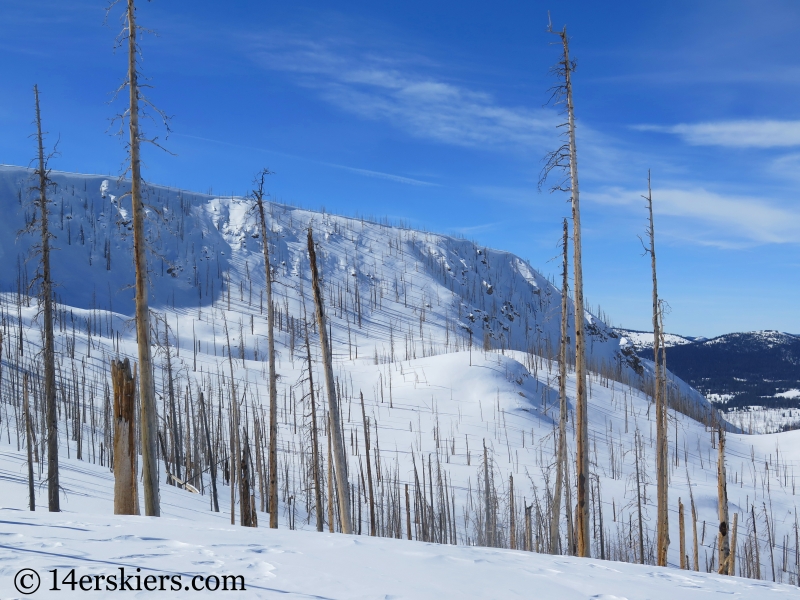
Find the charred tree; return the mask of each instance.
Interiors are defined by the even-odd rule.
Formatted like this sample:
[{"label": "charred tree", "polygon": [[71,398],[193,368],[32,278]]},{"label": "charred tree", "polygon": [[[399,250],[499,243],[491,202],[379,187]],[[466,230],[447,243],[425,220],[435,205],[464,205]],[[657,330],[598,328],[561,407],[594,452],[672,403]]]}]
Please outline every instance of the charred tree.
[{"label": "charred tree", "polygon": [[[124,125],[127,121],[129,172],[131,179],[131,195],[135,278],[135,317],[138,353],[140,407],[141,415],[139,427],[143,470],[142,474],[145,515],[150,516],[160,516],[160,506],[157,452],[157,410],[155,402],[155,387],[152,356],[148,288],[148,274],[145,223],[145,209],[141,168],[140,148],[142,141],[161,147],[156,138],[145,136],[140,125],[140,117],[148,117],[145,106],[153,110],[169,131],[166,114],[156,108],[142,92],[139,82],[140,75],[137,57],[142,55],[137,36],[145,30],[136,22],[136,11],[135,0],[125,0],[126,9],[122,17],[123,27],[119,40],[120,45],[126,44],[128,64],[127,76],[117,93],[127,89],[129,102],[127,108],[118,118],[122,124],[120,134],[124,133]],[[123,0],[112,0],[108,11]]]},{"label": "charred tree", "polygon": [[135,437],[135,395],[136,383],[131,371],[130,361],[126,357],[124,361],[114,360],[111,364],[111,370],[114,402],[113,407],[114,431],[114,514],[131,515],[139,514],[137,480],[137,457]]},{"label": "charred tree", "polygon": [[270,528],[278,528],[277,435],[277,392],[276,385],[277,379],[275,359],[274,334],[274,306],[272,292],[272,272],[269,254],[269,239],[267,235],[266,221],[263,202],[265,195],[264,187],[265,178],[272,173],[267,169],[263,169],[257,176],[254,183],[256,187],[252,192],[258,214],[261,234],[265,268],[268,332],[269,395],[269,443],[268,456]]},{"label": "charred tree", "polygon": [[661,329],[663,317],[661,304],[658,293],[652,195],[650,174],[648,170],[648,192],[645,197],[648,214],[648,226],[646,231],[649,242],[645,249],[645,254],[650,256],[652,273],[652,319],[654,334],[654,393],[656,409],[656,470],[657,492],[657,523],[656,540],[657,562],[658,566],[666,566],[669,543],[668,508],[668,461],[666,375],[663,368],[664,352]]},{"label": "charred tree", "polygon": [[577,531],[577,555],[585,557],[590,557],[589,475],[588,403],[586,373],[584,317],[584,295],[583,291],[581,225],[579,194],[579,185],[572,78],[577,63],[569,55],[569,41],[566,26],[560,31],[554,30],[549,23],[548,32],[558,36],[562,47],[563,57],[550,69],[558,82],[551,90],[551,102],[564,105],[566,121],[558,126],[563,128],[564,144],[546,155],[539,183],[541,188],[551,171],[559,171],[564,174],[560,181],[552,187],[550,191],[562,191],[570,194],[573,225],[573,248],[575,335],[576,417],[576,455],[577,505],[575,526]]},{"label": "charred tree", "polygon": [[[553,497],[550,526],[550,554],[559,554],[559,529],[562,492],[567,464],[566,426],[568,415],[568,407],[566,391],[567,365],[568,305],[568,223],[566,217],[563,222],[562,255],[561,323],[558,360],[559,364],[559,422],[556,463],[556,478]],[[568,514],[571,508],[567,506],[566,510]]]},{"label": "charred tree", "polygon": [[47,190],[52,184],[47,166],[47,158],[44,153],[43,137],[39,99],[38,86],[34,86],[38,152],[38,167],[35,172],[38,179],[38,206],[41,240],[39,249],[41,258],[41,290],[43,317],[44,343],[43,364],[44,370],[44,399],[47,428],[48,482],[48,507],[50,512],[60,512],[59,491],[59,470],[57,408],[55,374],[55,349],[53,319],[53,297],[50,261],[50,235],[48,222],[49,212],[47,196]]},{"label": "charred tree", "polygon": [[312,283],[318,328],[328,396],[330,432],[333,448],[333,460],[335,471],[340,523],[342,532],[346,534],[353,534],[350,510],[350,494],[347,473],[347,462],[341,424],[339,406],[333,372],[332,357],[323,305],[312,229],[309,226],[307,239],[312,278]]}]

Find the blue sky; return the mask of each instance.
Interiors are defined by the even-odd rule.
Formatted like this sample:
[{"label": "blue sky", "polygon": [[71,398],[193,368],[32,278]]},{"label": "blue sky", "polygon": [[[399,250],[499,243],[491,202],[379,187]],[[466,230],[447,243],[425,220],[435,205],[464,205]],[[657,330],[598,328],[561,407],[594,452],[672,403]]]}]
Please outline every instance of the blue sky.
[{"label": "blue sky", "polygon": [[[637,328],[649,327],[649,262],[641,253],[647,169],[652,169],[661,295],[671,304],[666,328],[681,334],[711,336],[727,332],[767,328],[800,333],[800,257],[798,253],[800,166],[800,4],[794,1],[552,2],[358,2],[272,1],[141,0],[139,22],[159,34],[143,39],[143,68],[153,87],[150,97],[171,116],[173,133],[165,143],[175,156],[147,148],[145,177],[151,181],[206,192],[244,194],[255,172],[266,165],[275,172],[270,189],[277,200],[341,213],[394,218],[434,231],[458,234],[523,256],[544,273],[556,273],[560,219],[569,212],[563,196],[536,190],[542,156],[557,143],[558,111],[548,106],[549,70],[559,51],[546,31],[548,9],[556,26],[567,24],[578,65],[575,88],[584,233],[585,294],[593,307],[600,306],[614,324]],[[125,156],[121,141],[109,134],[109,120],[123,105],[109,102],[124,74],[125,55],[113,49],[120,11],[113,11],[106,25],[104,0],[46,1],[4,0],[0,7],[0,163],[26,165],[33,156],[32,85],[39,83],[45,127],[62,152],[52,165],[60,170],[118,174]]]}]

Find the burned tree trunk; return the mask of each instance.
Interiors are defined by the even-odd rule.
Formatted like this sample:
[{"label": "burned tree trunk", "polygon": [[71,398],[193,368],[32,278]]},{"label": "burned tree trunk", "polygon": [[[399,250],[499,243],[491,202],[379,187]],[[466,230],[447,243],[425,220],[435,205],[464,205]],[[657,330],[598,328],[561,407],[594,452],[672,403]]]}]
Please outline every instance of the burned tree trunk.
[{"label": "burned tree trunk", "polygon": [[310,391],[311,415],[312,453],[312,459],[313,477],[315,492],[315,505],[316,527],[318,532],[322,532],[324,526],[321,481],[319,449],[318,430],[316,410],[316,401],[315,396],[308,328],[308,322],[304,313],[304,325],[309,387]]},{"label": "burned tree trunk", "polygon": [[585,557],[590,557],[589,475],[588,401],[587,397],[584,300],[582,270],[581,218],[580,214],[579,187],[572,80],[575,64],[569,53],[569,40],[566,27],[559,31],[553,30],[551,24],[547,31],[559,36],[563,50],[563,56],[552,69],[559,83],[553,88],[553,101],[565,105],[566,121],[562,124],[566,140],[559,148],[547,154],[540,182],[541,186],[552,170],[559,170],[567,173],[560,183],[551,189],[570,193],[572,210],[573,230],[575,338],[576,410],[576,461],[577,495],[576,527],[577,533],[577,555]]},{"label": "burned tree trunk", "polygon": [[28,374],[26,371],[23,376],[23,407],[25,423],[25,431],[27,458],[28,484],[29,500],[29,511],[35,511],[35,493],[33,472],[32,439],[32,427],[29,403],[28,384]]},{"label": "burned tree trunk", "polygon": [[346,534],[353,534],[350,510],[350,497],[347,473],[347,462],[341,426],[339,407],[333,372],[332,357],[322,299],[312,230],[309,226],[307,239],[312,278],[312,283],[320,341],[322,358],[324,367],[329,408],[330,434],[333,444],[333,455],[339,507],[339,514],[342,532]]},{"label": "burned tree trunk", "polygon": [[145,512],[146,516],[160,516],[159,484],[156,439],[157,421],[150,337],[150,321],[148,296],[146,247],[144,225],[145,213],[141,188],[140,134],[139,125],[139,92],[137,63],[138,47],[136,39],[139,28],[135,20],[135,0],[127,0],[127,10],[126,14],[128,49],[129,127],[131,190],[135,276],[135,309],[138,349],[140,405],[141,415],[140,428]]},{"label": "burned tree trunk", "polygon": [[239,483],[240,481],[240,488],[241,525],[245,527],[257,527],[257,514],[253,492],[252,494],[253,487],[251,479],[251,454],[249,441],[246,428],[244,434],[243,446],[241,451]]},{"label": "burned tree trunk", "polygon": [[[556,477],[550,525],[550,554],[559,554],[559,530],[562,490],[564,484],[565,472],[568,467],[566,452],[566,426],[568,414],[568,407],[566,391],[567,365],[568,306],[568,225],[566,217],[563,222],[562,261],[561,323],[559,349],[559,422],[556,463]],[[567,506],[567,514],[571,508]]]},{"label": "burned tree trunk", "polygon": [[369,421],[365,412],[363,393],[360,392],[360,396],[364,431],[365,449],[367,469],[368,488],[369,496],[370,520],[370,536],[376,536],[376,530],[375,507],[372,474],[370,452],[370,434]]},{"label": "burned tree trunk", "polygon": [[47,187],[50,185],[44,152],[38,86],[34,86],[38,150],[38,167],[36,171],[39,182],[39,204],[41,239],[41,291],[43,307],[44,351],[43,355],[44,365],[44,399],[47,428],[48,464],[48,507],[50,512],[60,512],[59,491],[59,467],[58,444],[57,408],[55,374],[55,347],[53,325],[53,299],[50,263],[50,236],[48,222],[49,211],[47,197]]},{"label": "burned tree trunk", "polygon": [[652,272],[652,319],[654,334],[654,393],[656,409],[656,468],[657,490],[657,533],[656,537],[657,565],[667,566],[667,554],[669,543],[668,510],[668,463],[667,420],[666,375],[663,369],[664,350],[661,346],[663,335],[661,329],[663,316],[662,309],[658,294],[652,196],[650,172],[648,170],[648,195],[642,197],[647,201],[649,246],[645,247],[645,253],[650,255]]},{"label": "burned tree trunk", "polygon": [[210,470],[212,491],[212,499],[214,512],[219,512],[216,476],[217,478],[216,466],[217,468],[215,457],[212,448],[207,414],[205,408],[204,395],[201,390],[199,396],[202,424],[203,426]]},{"label": "burned tree trunk", "polygon": [[263,169],[257,176],[255,181],[256,187],[253,193],[259,216],[263,255],[264,255],[267,304],[268,336],[269,390],[269,446],[268,455],[270,528],[278,528],[277,435],[277,390],[276,385],[277,379],[275,359],[274,334],[274,306],[272,292],[272,273],[269,255],[269,241],[267,236],[266,223],[263,202],[265,194],[264,189],[265,177],[272,173],[267,169]]},{"label": "burned tree trunk", "polygon": [[731,567],[730,557],[729,519],[725,461],[725,435],[724,428],[721,424],[719,428],[718,451],[718,466],[717,470],[718,482],[718,510],[719,520],[718,565],[718,574],[730,574]]},{"label": "burned tree trunk", "polygon": [[113,410],[114,422],[114,514],[129,515],[139,514],[137,480],[137,456],[135,438],[135,379],[131,372],[130,362],[127,357],[124,361],[114,360],[111,365],[114,402]]}]

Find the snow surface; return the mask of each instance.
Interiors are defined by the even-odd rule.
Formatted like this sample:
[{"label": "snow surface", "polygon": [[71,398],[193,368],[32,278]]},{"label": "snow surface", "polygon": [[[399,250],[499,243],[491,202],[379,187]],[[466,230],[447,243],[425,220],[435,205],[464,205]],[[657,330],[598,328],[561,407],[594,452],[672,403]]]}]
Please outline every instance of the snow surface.
[{"label": "snow surface", "polygon": [[[6,445],[0,445],[0,475],[3,479],[0,552],[0,593],[3,598],[15,597],[12,578],[21,568],[36,569],[44,583],[33,598],[69,598],[69,588],[61,584],[62,592],[49,591],[51,569],[59,569],[60,579],[74,568],[76,577],[118,574],[122,566],[128,575],[141,568],[140,576],[180,575],[184,587],[197,575],[243,575],[247,591],[235,597],[306,599],[359,599],[522,598],[600,600],[671,599],[678,595],[686,600],[708,598],[710,594],[752,600],[799,597],[798,588],[784,584],[632,564],[498,549],[434,544],[413,541],[301,531],[254,529],[231,526],[225,514],[209,513],[205,498],[170,487],[162,488],[163,518],[113,516],[112,507],[113,476],[103,468],[72,459],[62,461],[62,475],[67,493],[62,514],[43,512],[44,490],[39,491],[40,510],[33,514],[19,507],[26,502],[25,464],[22,455]],[[91,591],[91,598],[117,598],[118,592]],[[183,594],[157,591],[135,597],[175,597]],[[183,591],[189,597],[198,593]]]}]

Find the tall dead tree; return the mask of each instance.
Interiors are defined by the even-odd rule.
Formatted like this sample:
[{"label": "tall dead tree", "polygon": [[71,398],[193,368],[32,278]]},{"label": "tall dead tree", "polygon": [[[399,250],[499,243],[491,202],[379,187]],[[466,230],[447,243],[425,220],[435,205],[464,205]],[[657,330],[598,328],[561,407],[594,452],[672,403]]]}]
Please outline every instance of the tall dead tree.
[{"label": "tall dead tree", "polygon": [[[239,482],[241,489],[241,462],[242,458],[241,447],[241,424],[239,404],[236,391],[233,361],[233,355],[227,322],[227,318],[223,312],[223,320],[228,352],[228,359],[230,374],[230,411],[229,415],[230,447],[231,524],[235,524],[235,512],[236,482]],[[240,494],[240,521],[244,526],[245,514],[249,506]]]},{"label": "tall dead tree", "polygon": [[315,505],[316,527],[318,532],[322,532],[324,527],[322,496],[318,432],[316,409],[316,404],[308,328],[308,324],[307,317],[305,313],[305,303],[303,303],[304,311],[304,326],[307,361],[310,400],[311,408],[312,458],[313,478],[315,490]]},{"label": "tall dead tree", "polygon": [[123,361],[115,360],[111,362],[111,370],[114,402],[113,407],[114,431],[114,514],[127,515],[139,514],[137,479],[137,456],[135,438],[135,379],[132,374],[130,362],[127,358]]},{"label": "tall dead tree", "polygon": [[41,236],[40,248],[41,264],[41,290],[43,313],[44,345],[44,398],[47,428],[48,464],[48,507],[50,512],[60,512],[59,493],[59,471],[57,409],[55,374],[55,349],[53,325],[53,299],[50,263],[50,234],[48,226],[49,211],[47,197],[47,188],[51,185],[47,163],[44,153],[38,86],[34,86],[38,151],[38,166],[37,170],[39,199],[38,203],[39,221]]},{"label": "tall dead tree", "polygon": [[32,439],[33,435],[33,428],[29,404],[28,383],[28,374],[26,371],[23,376],[23,406],[25,425],[25,433],[27,457],[28,484],[29,500],[29,511],[35,511],[35,493],[33,471],[33,456],[32,449],[33,443]]},{"label": "tall dead tree", "polygon": [[[559,554],[559,527],[561,512],[561,502],[565,471],[568,467],[567,462],[566,428],[568,413],[568,407],[566,391],[567,365],[568,307],[568,223],[566,217],[563,222],[562,253],[562,286],[561,309],[561,324],[558,359],[559,363],[559,423],[556,462],[556,478],[553,497],[550,526],[550,554]],[[571,507],[567,506],[566,511],[570,513]]]},{"label": "tall dead tree", "polygon": [[718,487],[718,511],[719,519],[718,562],[718,574],[733,574],[734,566],[730,560],[731,553],[730,542],[730,534],[728,504],[725,461],[725,433],[723,425],[720,425],[718,432],[718,463],[717,467]]},{"label": "tall dead tree", "polygon": [[274,306],[272,294],[272,272],[269,255],[269,239],[267,235],[266,222],[263,201],[266,194],[264,190],[265,178],[272,173],[265,167],[256,177],[254,183],[256,187],[252,192],[259,218],[264,258],[267,304],[268,336],[269,390],[269,447],[268,452],[270,528],[278,528],[277,435],[277,391],[276,386],[277,378],[275,360],[274,335]]},{"label": "tall dead tree", "polygon": [[360,391],[360,395],[364,432],[365,453],[366,457],[370,516],[370,536],[377,536],[376,529],[375,507],[372,474],[370,452],[370,433],[369,420],[365,412],[363,393]]},{"label": "tall dead tree", "polygon": [[252,459],[250,449],[250,445],[246,428],[245,428],[240,460],[239,463],[241,471],[239,477],[241,517],[241,525],[245,527],[257,527],[257,512],[255,503],[254,486],[252,482]]},{"label": "tall dead tree", "polygon": [[644,246],[645,254],[650,256],[652,272],[652,319],[654,334],[654,393],[656,409],[656,469],[657,491],[657,535],[656,540],[657,562],[658,566],[666,566],[669,543],[668,508],[668,461],[666,375],[662,367],[665,350],[662,346],[662,308],[658,293],[651,179],[650,171],[648,171],[648,192],[645,197],[648,214],[648,226],[646,230],[650,245]]},{"label": "tall dead tree", "polygon": [[205,437],[206,449],[210,470],[212,490],[212,499],[214,512],[219,512],[219,509],[216,476],[217,478],[216,467],[216,462],[212,447],[207,413],[205,407],[204,395],[202,391],[199,391],[199,398],[202,423]]},{"label": "tall dead tree", "polygon": [[350,510],[350,494],[347,473],[347,463],[338,402],[332,364],[332,353],[330,347],[321,291],[312,228],[308,228],[307,242],[311,269],[313,291],[326,384],[328,398],[330,430],[329,434],[333,444],[333,460],[335,471],[340,522],[342,532],[346,534],[353,534]]},{"label": "tall dead tree", "polygon": [[566,139],[560,147],[546,155],[539,183],[541,188],[551,171],[560,171],[565,175],[550,190],[570,193],[573,225],[573,248],[575,335],[576,415],[576,466],[577,488],[576,526],[577,534],[577,555],[585,557],[590,557],[589,474],[588,407],[586,373],[584,317],[584,301],[582,271],[582,253],[578,171],[572,79],[576,64],[569,54],[569,41],[566,26],[560,31],[553,30],[551,22],[548,26],[548,32],[558,36],[563,50],[562,58],[550,69],[558,83],[551,88],[551,103],[563,104],[567,120],[559,125]]},{"label": "tall dead tree", "polygon": [[680,560],[680,569],[688,569],[688,563],[685,546],[685,530],[684,507],[679,497],[678,502],[679,512],[678,510],[679,520],[679,538]]},{"label": "tall dead tree", "polygon": [[[157,410],[155,402],[155,385],[153,371],[147,277],[148,273],[145,232],[145,209],[142,193],[140,146],[143,141],[161,147],[156,138],[149,138],[143,134],[140,124],[140,117],[148,117],[145,106],[153,110],[169,131],[166,115],[154,106],[142,92],[139,83],[140,76],[137,59],[142,54],[136,37],[145,30],[136,23],[135,0],[125,0],[126,8],[122,17],[123,29],[118,39],[120,44],[127,44],[128,69],[126,78],[116,93],[128,89],[129,107],[118,117],[123,126],[127,119],[129,141],[127,149],[130,162],[131,192],[135,278],[135,315],[138,353],[140,404],[140,434],[142,461],[142,473],[145,514],[149,516],[160,516],[159,481],[157,455]],[[123,0],[113,0],[108,7],[109,11]]]}]

